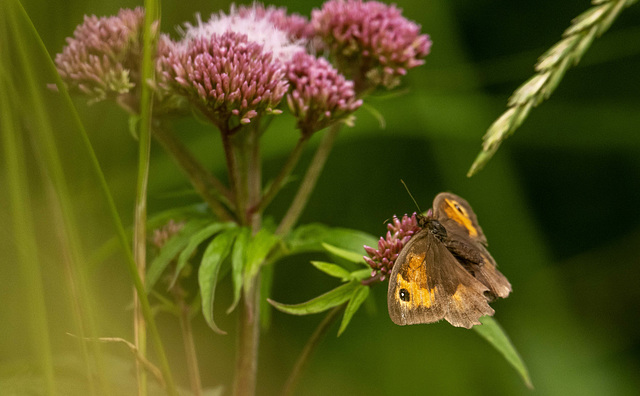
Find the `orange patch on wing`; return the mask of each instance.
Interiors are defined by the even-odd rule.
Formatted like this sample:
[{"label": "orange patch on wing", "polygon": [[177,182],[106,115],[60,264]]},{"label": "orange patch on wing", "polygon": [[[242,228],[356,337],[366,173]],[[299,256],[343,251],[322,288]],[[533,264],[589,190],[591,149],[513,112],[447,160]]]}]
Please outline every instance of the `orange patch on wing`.
[{"label": "orange patch on wing", "polygon": [[464,285],[460,284],[459,284],[456,289],[456,292],[452,295],[453,299],[457,301],[461,301],[462,299],[462,294],[465,290],[466,288]]},{"label": "orange patch on wing", "polygon": [[470,236],[478,236],[478,231],[473,225],[469,217],[464,208],[460,208],[464,213],[460,213],[456,208],[456,202],[445,198],[447,205],[445,208],[445,212],[447,216],[455,221],[464,227],[469,232]]},{"label": "orange patch on wing", "polygon": [[[438,287],[434,287],[429,289],[420,287],[418,282],[407,280],[399,273],[396,280],[397,284],[395,299],[404,305],[409,305],[410,308],[415,308],[420,306],[430,308],[435,300],[435,294]],[[401,289],[405,289],[409,293],[410,299],[409,301],[401,301],[398,293]]]},{"label": "orange patch on wing", "polygon": [[410,270],[408,271],[410,274],[412,278],[416,275],[414,273],[420,268],[421,268],[425,258],[426,253],[421,253],[423,254],[410,254],[408,257],[409,264]]},{"label": "orange patch on wing", "polygon": [[456,289],[456,291],[452,296],[453,301],[457,304],[455,305],[462,306],[463,294],[465,294],[467,289],[465,285],[459,284]]}]

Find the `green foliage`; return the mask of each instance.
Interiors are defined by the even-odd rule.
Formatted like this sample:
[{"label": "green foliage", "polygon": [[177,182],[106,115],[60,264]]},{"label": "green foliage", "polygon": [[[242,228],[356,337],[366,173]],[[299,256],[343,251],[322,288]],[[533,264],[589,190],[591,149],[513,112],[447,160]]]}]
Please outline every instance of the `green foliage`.
[{"label": "green foliage", "polygon": [[159,253],[150,264],[147,271],[145,284],[148,291],[152,289],[162,274],[167,268],[169,264],[179,256],[175,272],[172,278],[171,285],[175,284],[175,280],[195,249],[201,242],[224,229],[226,225],[218,224],[209,224],[209,221],[201,219],[197,219],[186,222],[184,227],[163,246]]},{"label": "green foliage", "polygon": [[220,334],[226,334],[226,332],[220,329],[215,323],[213,317],[213,308],[216,286],[218,282],[218,276],[221,266],[231,253],[232,247],[239,230],[235,228],[221,233],[209,243],[203,255],[198,274],[199,285],[202,298],[202,309],[203,315],[207,323],[214,331]]},{"label": "green foliage", "polygon": [[242,229],[236,238],[233,249],[231,263],[232,267],[231,274],[233,285],[233,302],[226,312],[228,313],[232,312],[240,301],[244,277],[244,265],[246,262],[246,252],[251,240],[251,231],[247,228],[242,228]]},{"label": "green foliage", "polygon": [[340,305],[352,298],[354,290],[356,290],[360,285],[358,281],[351,281],[341,285],[336,288],[306,302],[295,304],[284,304],[271,300],[268,301],[277,309],[283,312],[294,315],[303,315],[319,313]]},{"label": "green foliage", "polygon": [[501,353],[504,357],[516,370],[520,375],[525,383],[530,388],[534,388],[527,367],[504,330],[493,317],[485,316],[480,319],[482,325],[472,327],[476,332],[493,346],[497,351]]},{"label": "green foliage", "polygon": [[340,327],[338,331],[338,336],[340,336],[346,329],[352,317],[369,295],[370,289],[369,287],[361,284],[352,292],[352,296],[349,298]]}]

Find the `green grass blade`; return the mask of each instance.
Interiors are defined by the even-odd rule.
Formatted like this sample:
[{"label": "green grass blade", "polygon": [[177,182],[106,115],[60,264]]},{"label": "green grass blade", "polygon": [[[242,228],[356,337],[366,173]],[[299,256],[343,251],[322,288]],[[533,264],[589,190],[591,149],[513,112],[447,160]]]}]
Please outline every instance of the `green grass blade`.
[{"label": "green grass blade", "polygon": [[[15,101],[11,100],[17,93],[9,77],[6,65],[3,61],[0,66],[0,128],[4,152],[2,161],[6,169],[5,184],[4,189],[8,194],[9,207],[8,216],[12,233],[16,241],[17,265],[21,269],[27,301],[26,307],[30,310],[30,341],[39,352],[40,368],[44,374],[47,395],[56,395],[56,384],[54,372],[51,342],[48,331],[48,322],[41,271],[39,266],[38,251],[28,189],[24,160],[25,156],[22,144],[22,132],[18,122],[13,116],[18,112]],[[10,15],[7,9],[11,2],[6,2],[0,9],[0,47],[4,60],[8,59],[7,38],[11,36],[6,20]]]}]

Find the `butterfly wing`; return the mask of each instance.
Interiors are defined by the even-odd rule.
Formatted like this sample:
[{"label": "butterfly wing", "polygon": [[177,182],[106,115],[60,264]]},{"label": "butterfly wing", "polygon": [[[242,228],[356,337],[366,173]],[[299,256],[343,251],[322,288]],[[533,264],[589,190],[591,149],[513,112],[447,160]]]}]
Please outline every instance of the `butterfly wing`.
[{"label": "butterfly wing", "polygon": [[463,265],[466,270],[489,289],[488,297],[491,301],[498,297],[503,298],[507,297],[512,290],[510,283],[504,275],[497,270],[497,264],[487,249],[487,240],[478,222],[476,214],[466,200],[452,193],[440,193],[434,200],[434,217],[447,229],[447,237],[443,242],[451,252]]},{"label": "butterfly wing", "polygon": [[487,240],[482,229],[479,224],[475,213],[467,201],[461,197],[457,196],[456,194],[443,192],[436,196],[433,203],[434,218],[440,222],[447,230],[456,229],[465,234],[468,238],[481,244],[487,247]]},{"label": "butterfly wing", "polygon": [[476,324],[480,324],[478,319],[485,315],[493,315],[494,311],[489,305],[484,294],[489,289],[470,275],[454,257],[450,251],[428,230],[423,230],[414,236],[401,251],[391,273],[388,294],[388,304],[389,314],[394,323],[401,325],[436,322],[444,318],[454,326],[470,328]]}]

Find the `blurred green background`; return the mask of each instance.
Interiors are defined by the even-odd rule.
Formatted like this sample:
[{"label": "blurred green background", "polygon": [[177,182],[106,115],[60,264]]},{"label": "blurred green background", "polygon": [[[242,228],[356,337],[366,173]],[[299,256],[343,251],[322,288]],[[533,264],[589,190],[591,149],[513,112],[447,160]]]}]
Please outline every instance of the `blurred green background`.
[{"label": "blurred green background", "polygon": [[[386,313],[386,286],[375,287],[371,303],[357,313],[346,333],[336,339],[337,326],[327,335],[302,377],[298,395],[503,394],[575,395],[634,395],[640,392],[640,81],[640,5],[624,10],[609,32],[595,42],[578,67],[569,71],[550,100],[537,108],[482,172],[469,180],[465,175],[479,150],[483,132],[503,112],[510,93],[531,76],[537,57],[559,40],[571,19],[590,7],[587,0],[550,1],[434,1],[400,0],[395,3],[430,35],[434,43],[426,64],[408,73],[399,96],[372,98],[368,103],[384,116],[386,128],[366,110],[359,110],[355,127],[344,129],[300,223],[318,222],[382,235],[386,218],[416,210],[400,182],[403,178],[424,211],[439,191],[452,191],[466,198],[473,206],[490,243],[491,252],[515,290],[508,299],[494,303],[496,316],[527,363],[536,390],[528,390],[506,361],[473,331],[455,328],[446,323],[400,327],[393,324]],[[89,106],[79,97],[75,101],[125,223],[131,225],[135,192],[137,147],[128,131],[127,116],[110,102]],[[31,356],[26,329],[32,314],[27,311],[29,290],[13,263],[11,228],[5,227],[0,246],[0,381],[17,384],[38,377],[27,367]],[[322,316],[294,317],[274,312],[270,328],[261,335],[258,395],[278,394],[294,361]],[[43,215],[37,226],[51,339],[57,364],[63,365],[78,355],[76,340],[67,335],[72,311],[65,271],[56,261],[56,236],[50,234],[50,218]],[[131,339],[131,283],[117,256],[91,268],[89,281],[96,299],[98,332],[104,336]],[[51,56],[58,53],[84,14],[113,15],[121,8],[141,5],[132,1],[24,0],[24,5]],[[223,314],[231,299],[231,287],[222,285],[218,292],[217,323],[232,334],[224,337],[211,333],[200,316],[194,321],[204,386],[230,385],[233,374],[236,316]],[[302,302],[336,286],[337,282],[312,268],[308,261],[316,256],[297,256],[277,264],[272,298],[287,303]],[[86,228],[81,230],[88,252],[94,251],[113,235],[96,183],[86,177],[79,157],[72,191]],[[152,147],[149,213],[197,201],[186,180],[158,146]],[[202,161],[223,177],[224,162],[218,136],[203,124],[185,118],[173,126]],[[264,139],[265,180],[275,175],[297,138],[290,117],[279,116]],[[229,1],[167,1],[162,2],[162,30],[175,35],[174,27],[199,12],[205,17],[218,10],[228,10]],[[187,384],[178,325],[168,315],[157,316],[178,383]],[[273,1],[307,17],[320,1]],[[295,190],[293,185],[284,190],[269,212],[281,216]],[[103,349],[121,362],[132,359],[123,346],[113,345]],[[36,214],[47,191],[35,185],[33,199]],[[312,150],[307,152],[302,165],[309,162]]]}]

